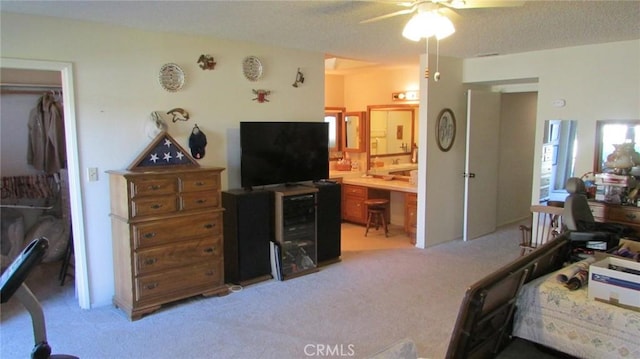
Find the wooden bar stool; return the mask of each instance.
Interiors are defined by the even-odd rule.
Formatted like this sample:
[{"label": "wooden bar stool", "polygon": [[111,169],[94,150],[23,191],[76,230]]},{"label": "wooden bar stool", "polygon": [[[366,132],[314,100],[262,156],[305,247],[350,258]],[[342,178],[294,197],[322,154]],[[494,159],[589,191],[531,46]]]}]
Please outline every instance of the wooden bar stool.
[{"label": "wooden bar stool", "polygon": [[368,199],[363,202],[367,207],[367,214],[368,212],[365,236],[367,236],[370,227],[374,226],[377,231],[381,225],[384,230],[385,238],[388,234],[388,231],[386,217],[387,206],[390,200],[386,199]]}]

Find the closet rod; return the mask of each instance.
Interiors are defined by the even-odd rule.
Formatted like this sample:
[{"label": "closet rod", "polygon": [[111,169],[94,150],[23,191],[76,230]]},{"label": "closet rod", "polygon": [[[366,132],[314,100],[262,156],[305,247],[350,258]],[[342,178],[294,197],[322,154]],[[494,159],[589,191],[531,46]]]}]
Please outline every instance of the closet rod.
[{"label": "closet rod", "polygon": [[48,210],[53,209],[53,206],[42,206],[22,205],[10,205],[2,204],[1,206],[0,204],[0,208],[11,208],[30,209],[41,209]]},{"label": "closet rod", "polygon": [[63,88],[59,85],[33,84],[6,83],[0,83],[0,92],[8,94],[34,94],[38,95],[48,91],[56,91],[60,92]]}]

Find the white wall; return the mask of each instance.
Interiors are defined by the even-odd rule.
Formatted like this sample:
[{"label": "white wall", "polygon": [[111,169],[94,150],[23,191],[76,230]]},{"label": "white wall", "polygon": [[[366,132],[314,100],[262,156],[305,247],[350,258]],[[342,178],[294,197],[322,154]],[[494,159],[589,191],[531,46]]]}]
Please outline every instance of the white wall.
[{"label": "white wall", "polygon": [[[438,82],[421,77],[420,92],[421,104],[427,103],[427,106],[420,106],[420,137],[419,158],[426,158],[425,166],[419,166],[419,192],[417,246],[427,247],[462,237],[462,232],[464,183],[462,174],[464,169],[466,121],[466,101],[465,90],[462,83],[462,60],[458,59],[441,57],[439,63],[441,78]],[[439,149],[435,140],[434,133],[437,116],[445,108],[451,109],[456,119],[456,133],[453,145],[449,151],[443,152]],[[422,55],[421,60],[421,72],[428,66],[434,74],[432,65],[436,63],[435,55]]]},{"label": "white wall", "polygon": [[[463,82],[488,82],[523,79],[538,79],[538,98],[533,179],[532,204],[538,197],[542,135],[545,120],[562,119],[577,120],[578,156],[576,160],[575,174],[579,176],[593,169],[595,126],[596,120],[609,119],[640,119],[640,40],[625,41],[492,57],[468,59],[463,61]],[[566,107],[557,108],[552,106],[552,102],[557,99],[566,99]]]},{"label": "white wall", "polygon": [[[88,182],[83,175],[82,182],[85,228],[91,301],[93,306],[110,305],[113,292],[113,276],[108,182],[104,170],[126,168],[151,140],[144,135],[144,124],[152,111],[166,111],[177,106],[186,109],[191,115],[191,121],[173,123],[169,120],[169,132],[183,147],[188,148],[188,136],[196,123],[208,138],[207,154],[199,163],[204,166],[220,166],[228,168],[223,174],[223,189],[239,186],[239,149],[238,134],[239,122],[245,120],[285,120],[322,121],[324,112],[324,54],[264,46],[259,44],[230,41],[213,38],[149,32],[67,20],[2,13],[1,30],[1,52],[3,57],[71,62],[74,69],[80,169],[85,172],[87,167],[98,167],[100,175],[98,182]],[[176,62],[186,71],[185,89],[176,93],[165,92],[158,84],[158,70],[167,62]],[[250,55],[258,56],[264,64],[264,77],[256,82],[250,82],[242,75],[242,59]],[[217,63],[214,71],[202,71],[196,62],[201,54],[212,54]],[[270,102],[261,104],[254,100],[253,88],[271,90]],[[297,88],[290,86],[299,66],[305,77],[305,83]]]}]

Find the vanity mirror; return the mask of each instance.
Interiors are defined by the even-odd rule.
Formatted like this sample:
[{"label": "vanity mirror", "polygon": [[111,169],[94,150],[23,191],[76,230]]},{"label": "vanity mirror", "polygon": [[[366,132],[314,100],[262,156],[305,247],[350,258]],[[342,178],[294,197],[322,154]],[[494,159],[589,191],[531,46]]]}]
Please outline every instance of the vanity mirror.
[{"label": "vanity mirror", "polygon": [[341,140],[340,133],[341,135],[342,119],[344,118],[345,108],[341,107],[325,107],[325,113],[324,122],[329,123],[329,151],[334,152],[341,151]]},{"label": "vanity mirror", "polygon": [[343,123],[343,129],[342,133],[344,134],[343,139],[342,147],[345,152],[361,152],[365,151],[364,139],[365,131],[365,124],[366,112],[346,112]]},{"label": "vanity mirror", "polygon": [[412,154],[412,145],[416,142],[414,133],[416,126],[418,105],[373,105],[368,107],[367,121],[368,125],[366,126],[368,153],[368,157],[408,155]]},{"label": "vanity mirror", "polygon": [[[607,158],[615,149],[614,145],[625,143],[634,143],[635,151],[640,152],[640,120],[600,120],[596,122],[596,137],[594,161],[594,172],[598,173],[610,171],[606,166]],[[635,171],[631,170],[633,174],[636,175]]]},{"label": "vanity mirror", "polygon": [[574,175],[575,152],[576,146],[576,135],[577,121],[571,120],[547,120],[545,123],[545,130],[543,138],[542,157],[540,187],[540,201],[555,200],[564,201],[568,194],[565,190],[565,184],[568,178]]}]

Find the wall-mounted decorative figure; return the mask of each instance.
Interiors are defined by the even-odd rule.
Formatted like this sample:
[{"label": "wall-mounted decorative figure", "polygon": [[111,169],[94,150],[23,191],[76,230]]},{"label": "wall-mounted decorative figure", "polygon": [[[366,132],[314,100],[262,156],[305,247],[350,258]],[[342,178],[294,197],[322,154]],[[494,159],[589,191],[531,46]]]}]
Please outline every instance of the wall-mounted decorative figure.
[{"label": "wall-mounted decorative figure", "polygon": [[147,136],[151,139],[155,139],[161,132],[167,131],[168,127],[167,123],[163,120],[161,112],[155,111],[151,113],[151,114],[145,125],[145,132]]},{"label": "wall-mounted decorative figure", "polygon": [[292,86],[296,88],[301,84],[304,83],[304,76],[302,72],[301,73],[300,68],[298,68],[295,80]]},{"label": "wall-mounted decorative figure", "polygon": [[167,114],[173,115],[172,122],[182,121],[186,121],[189,120],[189,113],[185,110],[181,108],[175,108],[168,111]]},{"label": "wall-mounted decorative figure", "polygon": [[215,67],[216,63],[212,55],[206,54],[201,54],[197,62],[202,70],[213,70]]},{"label": "wall-mounted decorative figure", "polygon": [[196,123],[193,129],[189,139],[189,146],[191,150],[191,153],[194,158],[199,159],[203,158],[205,154],[205,149],[207,142],[206,136],[199,128]]},{"label": "wall-mounted decorative figure", "polygon": [[271,91],[262,89],[256,90],[254,88],[253,93],[258,96],[252,100],[255,101],[257,101],[259,103],[269,102],[269,100],[267,98]]}]

